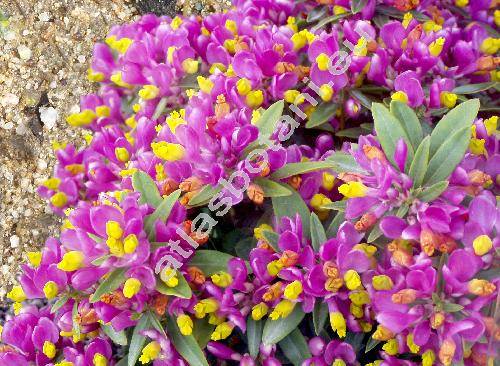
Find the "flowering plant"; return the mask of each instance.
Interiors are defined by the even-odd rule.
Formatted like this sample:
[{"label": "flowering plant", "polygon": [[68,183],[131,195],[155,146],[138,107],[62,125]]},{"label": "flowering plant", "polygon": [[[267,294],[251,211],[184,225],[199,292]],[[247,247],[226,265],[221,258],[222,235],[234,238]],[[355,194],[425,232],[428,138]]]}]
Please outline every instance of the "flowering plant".
[{"label": "flowering plant", "polygon": [[5,322],[1,336],[0,365],[97,366],[151,364],[157,366],[276,365],[492,365],[500,342],[498,294],[500,147],[498,128],[498,59],[500,13],[490,1],[457,0],[452,5],[442,1],[378,0],[307,1],[235,0],[232,10],[202,18],[144,16],[133,24],[113,27],[105,42],[96,44],[88,79],[101,85],[98,93],[81,97],[81,111],[67,117],[68,125],[87,129],[84,147],[53,143],[58,162],[51,177],[38,189],[55,213],[65,217],[59,237],[48,239],[40,252],[29,252],[19,282],[7,296],[14,302],[14,315]]}]

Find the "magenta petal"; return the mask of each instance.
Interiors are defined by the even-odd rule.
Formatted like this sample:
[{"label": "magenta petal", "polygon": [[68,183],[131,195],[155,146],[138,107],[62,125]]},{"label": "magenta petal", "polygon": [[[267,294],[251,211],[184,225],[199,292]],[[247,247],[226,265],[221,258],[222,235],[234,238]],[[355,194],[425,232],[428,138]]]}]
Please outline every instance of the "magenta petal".
[{"label": "magenta petal", "polygon": [[385,236],[391,239],[395,239],[400,238],[404,230],[406,229],[407,225],[406,221],[402,219],[395,216],[387,216],[382,219],[380,223],[380,228]]},{"label": "magenta petal", "polygon": [[413,339],[416,345],[423,346],[428,342],[431,332],[431,330],[430,325],[428,321],[423,321],[416,325],[413,331]]},{"label": "magenta petal", "polygon": [[395,333],[400,333],[413,323],[414,321],[418,319],[418,316],[406,313],[402,313],[398,312],[389,311],[381,313],[376,316],[376,320],[381,324]]}]

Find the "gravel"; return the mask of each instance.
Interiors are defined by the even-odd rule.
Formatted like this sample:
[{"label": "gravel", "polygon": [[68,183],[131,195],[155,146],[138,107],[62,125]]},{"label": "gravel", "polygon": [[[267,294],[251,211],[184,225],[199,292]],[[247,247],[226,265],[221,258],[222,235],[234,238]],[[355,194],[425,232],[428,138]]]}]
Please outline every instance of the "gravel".
[{"label": "gravel", "polygon": [[[60,219],[51,213],[46,204],[36,193],[36,187],[51,175],[55,160],[52,145],[53,141],[73,143],[78,146],[82,144],[82,131],[68,126],[64,117],[78,108],[79,96],[96,91],[95,87],[85,77],[94,44],[105,37],[111,25],[133,21],[140,13],[172,11],[172,1],[166,0],[57,0],[0,0],[0,95],[0,299],[9,291],[19,272],[19,264],[25,262],[25,252],[40,249],[48,236],[57,235],[60,225]],[[195,13],[204,14],[214,11],[221,11],[231,5],[229,0],[178,0],[178,10],[186,14]]]}]

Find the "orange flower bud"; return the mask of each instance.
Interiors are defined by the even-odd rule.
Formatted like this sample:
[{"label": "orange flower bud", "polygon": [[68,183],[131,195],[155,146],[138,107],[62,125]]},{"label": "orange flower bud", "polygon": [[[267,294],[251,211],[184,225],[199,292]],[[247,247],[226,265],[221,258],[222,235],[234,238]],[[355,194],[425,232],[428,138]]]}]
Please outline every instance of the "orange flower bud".
[{"label": "orange flower bud", "polygon": [[363,214],[361,218],[355,224],[355,229],[358,231],[366,231],[374,225],[377,221],[377,217],[372,212],[368,212],[368,213]]},{"label": "orange flower bud", "polygon": [[456,349],[456,345],[452,340],[448,339],[446,339],[442,344],[440,349],[439,352],[439,359],[445,366],[449,366],[451,363]]},{"label": "orange flower bud", "polygon": [[279,260],[280,263],[285,267],[290,267],[295,265],[298,261],[299,257],[297,253],[293,251],[289,250],[285,250]]},{"label": "orange flower bud", "polygon": [[439,312],[432,314],[431,318],[430,323],[431,321],[431,326],[433,329],[437,329],[444,323],[445,317],[444,313],[440,312]]},{"label": "orange flower bud", "polygon": [[253,183],[251,183],[248,188],[247,190],[247,194],[250,200],[255,203],[255,204],[260,205],[264,202],[264,192],[262,188],[258,185]]},{"label": "orange flower bud", "polygon": [[415,301],[417,297],[417,291],[413,289],[403,289],[394,294],[393,294],[391,298],[394,303],[401,304],[409,304]]},{"label": "orange flower bud", "polygon": [[166,308],[168,304],[168,298],[167,296],[162,294],[157,294],[153,299],[152,307],[156,313],[160,316],[164,315],[166,311]]},{"label": "orange flower bud", "polygon": [[323,268],[323,272],[327,277],[334,278],[338,278],[339,276],[339,271],[337,266],[334,262],[328,261],[324,263]]},{"label": "orange flower bud", "polygon": [[292,186],[295,190],[298,190],[300,187],[302,182],[302,178],[300,176],[296,175],[297,176],[293,176],[288,179],[288,184]]},{"label": "orange flower bud", "polygon": [[189,281],[197,285],[201,285],[205,283],[206,279],[204,274],[200,268],[193,266],[189,267],[188,267],[187,271],[191,280]]},{"label": "orange flower bud", "polygon": [[186,179],[182,182],[179,184],[179,188],[184,192],[191,192],[200,190],[203,186],[203,184],[199,178],[193,176]]}]

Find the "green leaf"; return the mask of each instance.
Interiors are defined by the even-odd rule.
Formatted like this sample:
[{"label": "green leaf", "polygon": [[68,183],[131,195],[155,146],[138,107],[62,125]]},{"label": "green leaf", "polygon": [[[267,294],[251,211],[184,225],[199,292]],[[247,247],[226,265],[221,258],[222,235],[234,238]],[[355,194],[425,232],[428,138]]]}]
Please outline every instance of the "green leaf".
[{"label": "green leaf", "polygon": [[208,276],[220,271],[227,271],[228,267],[228,261],[235,257],[228,254],[218,251],[214,250],[197,250],[194,255],[190,262],[190,266],[195,266],[201,269],[204,274]]},{"label": "green leaf", "polygon": [[460,104],[446,114],[437,124],[431,134],[430,156],[433,157],[442,146],[456,131],[461,130],[466,127],[470,128],[477,115],[480,106],[479,99],[472,99],[468,101]]},{"label": "green leaf", "polygon": [[447,188],[449,183],[448,181],[441,181],[436,183],[431,186],[424,189],[418,194],[417,193],[417,198],[425,202],[430,202],[434,200],[440,196]]},{"label": "green leaf", "polygon": [[495,85],[499,82],[493,81],[489,82],[464,85],[457,87],[452,90],[452,93],[465,95],[466,94],[473,94],[481,92],[489,89],[495,87]]},{"label": "green leaf", "polygon": [[350,11],[345,13],[337,15],[333,15],[325,18],[319,22],[313,27],[309,30],[313,33],[314,33],[321,28],[326,25],[330,23],[334,23],[341,19],[342,19],[350,15],[351,15]]},{"label": "green leaf", "polygon": [[126,366],[128,363],[128,354],[126,355],[119,361],[114,365],[117,366]]},{"label": "green leaf", "polygon": [[325,209],[339,211],[345,211],[347,203],[347,200],[343,200],[339,201],[334,201],[332,202],[321,206],[322,209]]},{"label": "green leaf", "polygon": [[167,335],[158,317],[155,313],[150,310],[148,310],[146,314],[149,318],[151,325],[164,336],[167,337]]},{"label": "green leaf", "polygon": [[81,331],[80,323],[78,320],[79,315],[78,308],[78,303],[75,299],[73,306],[72,313],[72,323],[73,325],[72,330],[75,337],[78,338],[80,337]]},{"label": "green leaf", "polygon": [[299,329],[295,329],[287,336],[283,340],[279,342],[279,345],[284,354],[291,363],[295,366],[301,366],[303,361],[308,358],[311,358],[312,356],[309,350],[308,344]]},{"label": "green leaf", "polygon": [[234,245],[235,253],[236,251],[236,256],[243,259],[248,260],[250,252],[255,248],[257,242],[255,238],[253,237],[246,237],[241,240],[240,240]]},{"label": "green leaf", "polygon": [[442,308],[444,312],[452,313],[453,312],[457,312],[463,310],[464,308],[462,305],[448,302],[446,302],[444,303]]},{"label": "green leaf", "polygon": [[192,333],[200,348],[204,349],[208,343],[211,339],[211,335],[215,329],[215,325],[209,324],[208,317],[201,319],[195,319],[194,322],[193,333]]},{"label": "green leaf", "polygon": [[367,353],[374,349],[376,347],[380,344],[380,342],[379,340],[375,340],[371,336],[367,342],[365,349],[365,353]]},{"label": "green leaf", "polygon": [[340,226],[345,220],[345,213],[343,212],[338,212],[331,222],[327,229],[327,237],[335,237]]},{"label": "green leaf", "polygon": [[248,316],[247,325],[247,340],[249,353],[254,359],[259,353],[259,348],[261,343],[263,330],[264,326],[264,321],[260,320],[256,321],[250,316]]},{"label": "green leaf", "polygon": [[[395,18],[399,19],[403,19],[405,13],[391,6],[381,5],[377,5],[376,10],[376,12],[382,14]],[[422,21],[426,21],[429,20],[429,17],[422,13],[414,10],[411,10],[410,12],[416,20]]]},{"label": "green leaf", "polygon": [[167,286],[163,280],[161,280],[160,276],[157,276],[156,283],[156,290],[161,293],[165,295],[169,295],[181,298],[188,299],[192,298],[192,291],[190,287],[183,274],[177,271],[177,277],[179,281],[178,285],[175,287],[171,287]]},{"label": "green leaf", "polygon": [[111,325],[105,324],[101,324],[101,328],[106,335],[113,341],[113,343],[123,346],[125,346],[128,344],[128,340],[125,331],[123,330],[117,332],[114,329]]},{"label": "green leaf", "polygon": [[263,112],[257,124],[258,127],[261,134],[268,136],[272,134],[276,130],[277,125],[280,120],[283,113],[284,106],[284,102],[285,101],[281,100],[276,102]]},{"label": "green leaf", "polygon": [[380,228],[380,226],[378,223],[374,225],[368,236],[367,241],[368,243],[372,243],[373,242],[377,239],[383,234]]},{"label": "green leaf", "polygon": [[413,161],[411,163],[409,171],[409,175],[413,181],[413,187],[417,188],[421,186],[428,166],[429,157],[430,141],[430,136],[426,136],[422,141],[418,147],[415,154]]},{"label": "green leaf", "polygon": [[141,193],[139,201],[140,204],[148,203],[154,207],[156,207],[162,202],[162,198],[154,181],[148,174],[142,171],[136,171],[132,177],[132,183],[134,190]]},{"label": "green leaf", "polygon": [[414,153],[408,135],[398,119],[382,104],[378,103],[372,103],[372,113],[374,120],[374,124],[378,139],[389,161],[391,161],[395,167],[397,166],[394,159],[394,155],[398,141],[402,138],[404,139],[408,147],[408,157],[407,161],[412,161]]},{"label": "green leaf", "polygon": [[338,108],[338,104],[334,103],[323,103],[316,108],[312,113],[310,117],[305,126],[307,128],[314,128],[319,126],[331,120],[335,115]]},{"label": "green leaf", "polygon": [[[471,134],[471,130],[470,126],[466,126],[454,133],[451,137],[447,138],[431,157],[424,179],[424,185],[430,185],[446,179],[453,171],[462,160],[469,145]],[[432,135],[431,137],[431,150],[432,148]]]},{"label": "green leaf", "polygon": [[95,266],[100,266],[110,258],[114,255],[108,254],[107,254],[102,256],[98,258],[97,258],[90,263]]},{"label": "green leaf", "polygon": [[314,328],[316,335],[320,335],[320,333],[324,328],[327,321],[329,312],[328,307],[328,305],[324,302],[320,301],[316,301],[314,306],[313,313],[313,322]]},{"label": "green leaf", "polygon": [[353,127],[355,128],[351,128],[345,129],[335,132],[335,136],[340,137],[345,137],[349,138],[356,139],[361,135],[365,133],[365,131],[360,127]]},{"label": "green leaf", "polygon": [[50,313],[53,314],[55,313],[68,302],[69,298],[70,298],[68,294],[63,294],[65,295],[60,296],[54,304],[52,305]]},{"label": "green leaf", "polygon": [[356,14],[362,11],[363,9],[367,4],[367,0],[352,0],[351,3],[351,10],[352,14]]},{"label": "green leaf", "polygon": [[414,111],[405,103],[400,102],[396,101],[392,101],[390,105],[390,110],[393,115],[399,120],[401,125],[405,131],[414,150],[415,151],[420,144],[423,138],[423,133],[420,121]]},{"label": "green leaf", "polygon": [[128,268],[118,268],[109,273],[103,281],[99,285],[95,291],[90,297],[89,301],[92,303],[99,301],[102,295],[112,292],[118,288],[125,280],[125,273]]},{"label": "green leaf", "polygon": [[327,239],[325,231],[323,225],[316,214],[315,213],[311,213],[310,219],[311,237],[311,244],[313,248],[316,252],[318,252],[322,243],[326,242]]},{"label": "green leaf", "polygon": [[163,97],[158,104],[155,109],[154,113],[152,117],[152,120],[155,120],[159,118],[163,113],[168,102],[168,98],[167,97]]},{"label": "green leaf", "polygon": [[281,168],[275,171],[271,176],[272,179],[280,179],[287,178],[292,176],[306,173],[319,170],[327,169],[331,169],[335,166],[332,162],[328,161],[308,161],[306,162],[288,163]]},{"label": "green leaf", "polygon": [[325,6],[316,6],[308,13],[307,18],[307,22],[309,23],[313,23],[320,20],[322,18],[327,15],[329,9]]},{"label": "green leaf", "polygon": [[202,350],[193,335],[185,336],[181,334],[174,317],[168,316],[166,327],[169,338],[172,342],[175,348],[183,358],[187,361],[190,366],[207,366],[209,365]]},{"label": "green leaf", "polygon": [[281,251],[278,246],[279,236],[276,232],[271,231],[267,230],[263,230],[263,232],[262,233],[268,244],[271,245],[276,252],[280,252]]},{"label": "green leaf", "polygon": [[277,343],[280,341],[293,331],[301,322],[305,315],[301,308],[301,304],[296,304],[294,309],[291,314],[284,318],[280,318],[276,320],[269,318],[266,320],[263,331],[262,340],[263,344],[268,345],[272,345]]},{"label": "green leaf", "polygon": [[309,222],[309,217],[310,213],[309,209],[303,200],[299,193],[293,190],[291,195],[286,197],[272,197],[272,203],[274,212],[277,219],[280,223],[282,217],[288,216],[294,216],[297,212],[301,218],[303,230],[304,234],[305,232],[306,237],[310,237]]},{"label": "green leaf", "polygon": [[353,89],[349,91],[350,95],[360,102],[361,106],[362,105],[369,110],[371,110],[372,106],[373,100],[361,91],[356,89]]},{"label": "green leaf", "polygon": [[366,173],[358,164],[355,159],[352,155],[341,151],[337,151],[324,160],[334,164],[333,168],[332,168],[335,172],[340,173],[358,173],[362,174]]},{"label": "green leaf", "polygon": [[155,223],[159,220],[163,222],[166,222],[174,205],[180,197],[181,192],[180,188],[166,197],[162,201],[155,211],[151,215],[147,216],[144,222],[144,226],[145,230],[148,235],[148,240],[151,242],[155,241],[156,236],[155,229]]},{"label": "green leaf", "polygon": [[128,352],[128,366],[135,366],[137,361],[139,358],[146,342],[146,337],[142,336],[141,332],[148,329],[152,326],[150,319],[147,315],[143,315],[139,320],[133,331]]},{"label": "green leaf", "polygon": [[347,334],[344,341],[350,344],[354,349],[357,354],[362,348],[364,344],[363,343],[364,338],[365,334],[364,333],[352,332],[347,332]]},{"label": "green leaf", "polygon": [[222,187],[218,186],[214,187],[210,185],[205,185],[198,193],[191,198],[188,204],[191,208],[192,207],[202,206],[206,204],[215,196],[221,191]]},{"label": "green leaf", "polygon": [[282,197],[291,195],[292,191],[286,186],[280,183],[264,178],[258,178],[254,181],[263,189],[264,193],[264,197]]}]

